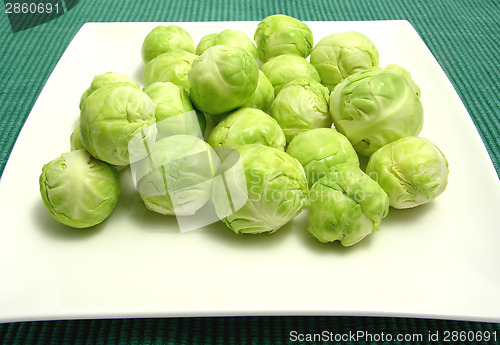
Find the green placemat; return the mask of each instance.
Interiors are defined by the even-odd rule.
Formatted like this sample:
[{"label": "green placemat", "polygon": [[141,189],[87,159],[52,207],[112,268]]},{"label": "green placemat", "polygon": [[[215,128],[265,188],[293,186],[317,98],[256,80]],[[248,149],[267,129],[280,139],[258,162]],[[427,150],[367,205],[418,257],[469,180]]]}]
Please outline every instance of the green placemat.
[{"label": "green placemat", "polygon": [[[439,320],[396,318],[338,317],[258,317],[139,319],[87,320],[24,322],[0,325],[0,343],[12,345],[38,344],[77,345],[103,344],[112,345],[116,344],[131,345],[195,344],[246,345],[317,344],[357,344],[370,343],[393,344],[491,344],[500,343],[500,325],[487,323]],[[304,341],[314,337],[322,337],[317,341]]]},{"label": "green placemat", "polygon": [[[94,1],[67,1],[60,2],[66,13],[46,23],[26,30],[13,33],[6,12],[0,15],[0,53],[1,61],[0,78],[2,85],[0,92],[0,176],[3,171],[12,148],[21,129],[48,77],[71,40],[85,22],[116,21],[194,21],[259,20],[271,14],[282,13],[304,20],[317,21],[405,19],[410,21],[439,62],[463,101],[485,144],[497,173],[500,174],[500,157],[499,70],[500,4],[497,0],[469,1],[376,1],[320,0],[298,1],[273,0],[259,1],[242,1],[204,0],[147,2],[138,0],[122,2],[108,0]],[[99,320],[13,323],[0,325],[0,342],[4,344],[168,344],[173,343],[190,344],[290,344],[290,332],[314,333],[323,331],[346,332],[353,329],[375,333],[420,333],[454,331],[496,332],[497,340],[500,333],[499,324],[401,318],[318,317],[246,317],[242,318],[187,318],[131,320]]]}]

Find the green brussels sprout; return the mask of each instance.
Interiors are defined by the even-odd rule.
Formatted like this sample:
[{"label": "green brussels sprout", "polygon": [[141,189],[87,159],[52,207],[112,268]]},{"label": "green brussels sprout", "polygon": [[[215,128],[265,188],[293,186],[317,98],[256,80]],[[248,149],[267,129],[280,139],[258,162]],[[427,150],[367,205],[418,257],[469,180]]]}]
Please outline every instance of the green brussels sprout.
[{"label": "green brussels sprout", "polygon": [[235,30],[227,29],[218,33],[214,33],[204,36],[200,41],[196,49],[196,54],[200,55],[207,49],[216,45],[222,45],[241,48],[251,54],[257,59],[257,51],[255,45],[252,41],[244,32],[240,30]]},{"label": "green brussels sprout", "polygon": [[242,107],[255,108],[260,109],[267,113],[269,113],[273,102],[275,97],[273,85],[271,83],[264,73],[259,69],[259,76],[258,83],[256,89],[254,93],[251,97]]},{"label": "green brussels sprout", "polygon": [[379,54],[377,49],[370,39],[359,32],[352,31],[332,34],[325,37],[318,42],[312,51],[310,59],[311,64],[316,68],[319,73],[323,85],[327,86],[330,91],[345,78],[352,74],[377,66],[379,62]]},{"label": "green brussels sprout", "polygon": [[137,82],[125,75],[113,72],[108,72],[106,73],[95,76],[91,84],[85,91],[82,95],[80,99],[79,108],[80,110],[82,108],[83,104],[91,93],[103,86],[108,85],[113,83],[122,82],[128,83],[137,88],[141,88]]},{"label": "green brussels sprout", "polygon": [[91,94],[83,105],[80,115],[80,133],[83,145],[90,154],[96,158],[114,165],[128,165],[131,161],[143,158],[146,153],[141,156],[138,152],[133,158],[128,148],[139,137],[147,142],[146,146],[152,149],[156,137],[155,116],[155,105],[148,95],[142,91],[125,83],[114,83],[100,88]]},{"label": "green brussels sprout", "polygon": [[158,130],[157,139],[176,134],[188,134],[201,136],[204,131],[206,126],[205,117],[201,114],[195,112],[190,100],[188,92],[183,88],[176,85],[170,82],[158,82],[150,85],[143,90],[151,99],[156,106],[155,114],[157,130]]},{"label": "green brussels sprout", "polygon": [[263,65],[262,65],[261,69],[267,77],[273,86],[276,97],[280,91],[285,85],[294,80],[301,78],[309,78],[319,83],[321,79],[315,68],[304,58],[292,55],[282,55],[272,58]]},{"label": "green brussels sprout", "polygon": [[136,173],[137,190],[146,207],[150,210],[160,214],[182,216],[194,215],[210,198],[212,179],[218,166],[217,156],[207,143],[195,136],[187,135],[175,135],[159,139],[149,156],[143,160],[131,165]]},{"label": "green brussels sprout", "polygon": [[317,128],[301,132],[296,135],[288,145],[286,152],[299,161],[303,166],[305,170],[309,186],[310,187],[319,179],[327,174],[328,171],[332,166],[344,163],[359,166],[359,160],[356,152],[347,138],[332,128]]},{"label": "green brussels sprout", "polygon": [[[245,205],[221,220],[232,230],[238,234],[247,233],[251,234],[264,233],[273,233],[291,220],[307,207],[307,182],[303,168],[298,161],[283,151],[278,149],[258,144],[250,144],[241,146],[235,149],[240,153],[244,169],[248,198]],[[213,196],[214,202],[228,197],[224,195],[217,195],[217,189]]]},{"label": "green brussels sprout", "polygon": [[216,45],[225,45],[223,44],[215,44],[215,39],[218,34],[216,33],[211,33],[202,37],[198,44],[196,48],[195,54],[199,56],[200,55],[207,49]]},{"label": "green brussels sprout", "polygon": [[111,166],[94,158],[85,150],[77,150],[66,153],[44,165],[39,180],[40,193],[44,204],[53,218],[63,224],[75,228],[88,228],[103,222],[113,210],[118,200],[120,192],[120,182],[118,172]]},{"label": "green brussels sprout", "polygon": [[389,198],[382,188],[358,167],[354,165],[345,163],[332,166],[327,174],[318,180],[309,191],[309,232],[320,241],[324,243],[338,241],[344,246],[354,245],[373,232],[379,230],[381,220],[388,214],[389,206]]},{"label": "green brussels sprout", "polygon": [[270,114],[279,124],[282,127],[288,143],[299,133],[305,130],[324,127],[329,128],[332,126],[332,120],[329,111],[329,94],[328,89],[318,82],[311,79],[300,78],[285,85],[277,95],[272,105]]},{"label": "green brussels sprout", "polygon": [[313,47],[313,34],[309,27],[303,22],[295,18],[279,14],[269,16],[262,20],[257,27],[254,36],[257,48],[257,53],[258,59],[264,63],[274,57],[281,55],[293,55],[305,58],[309,56]]},{"label": "green brussels sprout", "polygon": [[270,116],[259,109],[249,108],[240,108],[229,115],[217,124],[212,131],[207,142],[214,148],[234,148],[248,144],[260,144],[284,150],[285,142],[285,136],[279,124]]},{"label": "green brussels sprout", "polygon": [[161,54],[146,64],[142,77],[143,86],[146,87],[156,82],[171,82],[181,87],[184,87],[188,92],[190,88],[188,78],[188,73],[191,68],[194,61],[198,56],[194,54],[180,50],[178,51],[174,51]]},{"label": "green brussels sprout", "polygon": [[70,137],[70,150],[73,151],[79,150],[81,149],[85,149],[84,145],[83,145],[80,133],[80,126],[79,121],[78,123],[75,127]]},{"label": "green brussels sprout", "polygon": [[397,209],[404,209],[421,205],[433,200],[443,192],[447,186],[448,172],[448,163],[443,153],[432,143],[425,139],[417,137],[405,137],[387,144],[372,155],[366,168],[366,173],[373,179],[378,182],[388,195],[391,206]]},{"label": "green brussels sprout", "polygon": [[161,25],[156,27],[146,36],[142,46],[141,53],[144,63],[147,63],[161,54],[172,51],[181,50],[191,53],[195,53],[195,45],[191,36],[187,31],[180,27],[175,25],[165,26]]},{"label": "green brussels sprout", "polygon": [[188,74],[191,100],[196,108],[203,112],[214,115],[221,114],[236,109],[249,101],[256,89],[259,77],[259,69],[256,61],[253,56],[240,48],[224,46],[218,46],[210,47],[198,58],[194,62]]},{"label": "green brussels sprout", "polygon": [[378,68],[374,68],[366,71],[359,72],[348,77],[332,91],[330,101],[330,112],[336,129],[349,139],[358,153],[367,157],[386,144],[406,136],[418,136],[423,126],[423,107],[413,88],[401,74],[391,72]]},{"label": "green brussels sprout", "polygon": [[[81,150],[85,150],[85,148],[82,141],[80,133],[80,126],[79,122],[78,122],[73,131],[70,137],[70,150],[72,151]],[[128,166],[129,165],[115,165],[109,164],[113,167],[119,172],[121,172],[124,168]]]},{"label": "green brussels sprout", "polygon": [[384,66],[384,70],[402,75],[408,82],[412,87],[414,91],[419,98],[421,97],[421,91],[419,87],[414,81],[411,76],[411,73],[406,69],[398,65],[395,64],[391,64],[385,67]]}]

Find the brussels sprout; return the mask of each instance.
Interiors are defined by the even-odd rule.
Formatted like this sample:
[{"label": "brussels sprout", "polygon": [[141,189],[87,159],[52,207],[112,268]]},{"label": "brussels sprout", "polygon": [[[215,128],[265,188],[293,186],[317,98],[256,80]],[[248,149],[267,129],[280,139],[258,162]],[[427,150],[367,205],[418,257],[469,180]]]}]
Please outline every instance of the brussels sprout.
[{"label": "brussels sprout", "polygon": [[[80,125],[81,124],[77,123],[70,137],[70,150],[72,151],[81,150],[85,150],[85,148],[82,142],[81,136],[80,133]],[[115,165],[109,164],[113,167],[119,172],[120,172],[129,165]]]},{"label": "brussels sprout", "polygon": [[261,68],[273,86],[275,95],[277,96],[281,89],[288,83],[292,81],[303,77],[305,78],[309,78],[319,83],[321,80],[319,75],[315,68],[304,58],[292,55],[281,55],[267,61]]},{"label": "brussels sprout", "polygon": [[368,157],[374,152],[386,144],[406,136],[415,136],[419,134],[423,125],[423,108],[420,100],[409,83],[402,75],[377,68],[359,72],[348,77],[332,91],[330,101],[330,112],[336,129],[349,139],[358,153]]},{"label": "brussels sprout", "polygon": [[157,140],[166,136],[177,134],[188,134],[201,136],[205,129],[206,124],[204,115],[195,112],[190,100],[188,92],[183,88],[169,82],[164,83],[158,82],[148,86],[144,91],[151,99],[156,106],[155,114],[158,133]]},{"label": "brussels sprout", "polygon": [[417,96],[420,98],[421,94],[421,91],[419,87],[414,81],[411,76],[411,73],[406,69],[398,65],[394,64],[390,64],[384,68],[384,70],[402,75],[408,82],[412,87]]},{"label": "brussels sprout", "polygon": [[136,88],[140,88],[139,84],[135,81],[127,76],[118,73],[112,72],[109,72],[95,76],[91,84],[85,91],[82,95],[80,101],[79,108],[82,108],[83,104],[91,93],[103,86],[119,82],[123,82],[128,83]]},{"label": "brussels sprout", "polygon": [[405,209],[424,204],[434,199],[444,191],[447,185],[448,171],[448,163],[443,153],[432,143],[425,139],[417,137],[405,137],[386,145],[374,153],[370,158],[365,172],[373,179],[378,182],[388,195],[390,200],[390,206],[399,209]]},{"label": "brussels sprout", "polygon": [[[298,161],[283,151],[278,149],[258,144],[242,145],[236,149],[240,154],[243,164],[248,194],[248,199],[244,206],[222,220],[227,226],[237,234],[246,233],[254,234],[261,233],[272,233],[276,231],[295,217],[307,206],[307,182],[303,168]],[[213,196],[215,204],[228,196],[222,195],[217,195],[217,189]]]},{"label": "brussels sprout", "polygon": [[256,89],[254,93],[251,97],[242,107],[255,108],[260,109],[269,114],[275,96],[273,86],[269,80],[263,72],[259,69],[259,76],[258,83]]},{"label": "brussels sprout", "polygon": [[377,49],[370,39],[359,32],[352,31],[332,34],[325,37],[318,42],[312,51],[310,59],[311,64],[316,68],[319,73],[323,85],[327,86],[330,91],[345,78],[352,74],[377,66],[379,62],[379,54]]},{"label": "brussels sprout", "polygon": [[260,109],[248,108],[240,108],[229,115],[216,125],[209,136],[208,143],[214,148],[235,148],[247,144],[260,144],[284,150],[285,142],[285,136],[279,124],[271,117]]},{"label": "brussels sprout", "polygon": [[300,132],[308,129],[326,127],[330,129],[332,122],[329,111],[329,94],[328,89],[318,82],[311,79],[302,78],[293,81],[285,85],[277,95],[272,105],[270,114],[279,124],[282,127],[288,143]]},{"label": "brussels sprout", "polygon": [[111,166],[90,156],[86,150],[77,150],[66,153],[44,165],[39,180],[40,191],[43,202],[47,209],[54,219],[63,224],[75,228],[87,228],[98,224],[105,220],[113,210],[118,200],[120,192],[120,184],[118,172]]},{"label": "brussels sprout", "polygon": [[[211,33],[202,37],[198,44],[196,48],[195,54],[199,56],[200,55],[206,50],[211,47],[218,45],[218,44],[215,44],[215,38],[217,37],[218,33]],[[225,45],[223,44],[219,44],[220,45]]]},{"label": "brussels sprout", "polygon": [[306,173],[309,186],[311,186],[319,179],[325,175],[332,166],[344,163],[359,166],[359,159],[354,149],[348,139],[334,129],[330,128],[316,128],[298,133],[288,145],[286,152],[299,161],[303,166]]},{"label": "brussels sprout", "polygon": [[129,145],[132,139],[139,137],[147,141],[147,145],[151,145],[150,150],[156,137],[155,116],[155,106],[152,100],[142,91],[125,83],[115,83],[100,88],[91,94],[83,105],[80,115],[80,132],[83,145],[93,157],[115,165],[127,165],[133,160],[143,159],[145,153],[142,157],[138,155],[132,158],[129,152]]},{"label": "brussels sprout", "polygon": [[339,164],[331,167],[328,173],[317,181],[311,188],[309,192],[309,232],[322,243],[338,241],[344,246],[354,245],[373,232],[379,230],[381,220],[387,215],[389,208],[389,198],[382,188],[358,167],[351,164]]},{"label": "brussels sprout", "polygon": [[146,36],[142,46],[141,53],[144,63],[147,63],[161,54],[172,51],[181,50],[191,53],[195,53],[195,45],[191,36],[187,31],[180,27],[175,25],[165,26],[160,25],[156,27]]},{"label": "brussels sprout", "polygon": [[311,30],[304,22],[289,16],[277,14],[279,15],[272,15],[264,19],[258,25],[254,37],[257,47],[257,53],[258,59],[264,63],[275,56],[284,55],[295,55],[305,58],[309,56],[313,47],[313,35]]},{"label": "brussels sprout", "polygon": [[83,145],[80,133],[80,124],[78,123],[75,127],[70,137],[70,151],[74,151],[82,149],[86,149]]},{"label": "brussels sprout", "polygon": [[144,88],[156,82],[171,82],[181,87],[184,87],[188,92],[190,88],[188,78],[188,73],[192,66],[193,61],[199,56],[185,51],[180,50],[165,53],[158,56],[146,64],[142,77]]},{"label": "brussels sprout", "polygon": [[218,166],[217,156],[207,143],[198,137],[187,135],[174,135],[157,140],[153,150],[149,156],[142,161],[132,164],[136,174],[138,192],[146,207],[152,211],[166,215],[186,216],[192,215],[210,199],[212,178]]},{"label": "brussels sprout", "polygon": [[243,31],[227,29],[219,33],[215,33],[204,36],[200,41],[196,49],[196,54],[200,55],[207,49],[216,45],[222,45],[241,48],[251,54],[257,59],[257,53],[255,45],[252,41]]},{"label": "brussels sprout", "polygon": [[221,114],[235,109],[248,102],[255,91],[258,83],[259,75],[259,71],[257,63],[253,56],[240,48],[224,46],[218,46],[210,47],[198,58],[194,62],[188,74],[189,83],[191,87],[190,92],[191,99],[196,108],[203,112],[214,115]]}]

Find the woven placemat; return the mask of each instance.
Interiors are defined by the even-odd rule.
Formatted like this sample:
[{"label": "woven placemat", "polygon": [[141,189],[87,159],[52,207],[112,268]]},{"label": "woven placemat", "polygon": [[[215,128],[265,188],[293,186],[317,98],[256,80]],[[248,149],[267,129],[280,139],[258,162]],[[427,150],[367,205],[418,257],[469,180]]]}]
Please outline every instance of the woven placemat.
[{"label": "woven placemat", "polygon": [[[271,14],[282,13],[304,20],[325,20],[329,21],[403,19],[410,21],[441,65],[465,105],[483,140],[498,175],[500,171],[499,65],[500,5],[499,1],[428,1],[373,1],[325,0],[291,1],[282,0],[248,1],[201,0],[156,2],[154,6],[139,0],[120,2],[110,0],[92,1],[71,1],[65,0],[66,13],[41,25],[13,33],[6,13],[0,15],[0,54],[2,66],[0,73],[0,176],[3,170],[16,139],[28,115],[51,72],[74,36],[85,22],[150,21],[198,21],[259,20]],[[439,343],[447,343],[444,338],[445,332],[490,332],[500,338],[499,324],[471,322],[402,318],[348,317],[240,317],[236,318],[192,318],[50,321],[0,324],[0,344],[274,344],[292,344],[291,332],[295,331],[302,335],[328,331],[339,333],[354,331],[397,334],[428,334],[440,332]],[[425,343],[427,338],[412,343]],[[471,343],[457,339],[457,343]]]},{"label": "woven placemat", "polygon": [[[119,345],[207,344],[234,345],[327,344],[341,343],[346,344],[378,343],[393,344],[491,344],[500,343],[500,324],[458,321],[403,318],[351,317],[300,317],[250,317],[188,318],[131,319],[47,321],[15,323],[0,325],[0,344],[19,345],[31,344],[84,345],[96,344]],[[317,336],[322,337],[317,341],[298,341]]]}]

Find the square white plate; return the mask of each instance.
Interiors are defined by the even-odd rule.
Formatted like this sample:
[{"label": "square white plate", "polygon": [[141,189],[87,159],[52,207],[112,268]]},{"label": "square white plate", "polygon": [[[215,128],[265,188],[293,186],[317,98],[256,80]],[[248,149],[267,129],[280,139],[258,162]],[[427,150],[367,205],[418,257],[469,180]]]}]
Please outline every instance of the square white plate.
[{"label": "square white plate", "polygon": [[[143,68],[140,53],[142,42],[147,33],[159,23],[90,23],[83,26],[71,43],[48,80],[22,130],[0,181],[0,321],[83,318],[181,316],[290,315],[366,315],[424,317],[491,321],[500,322],[500,216],[500,183],[481,140],[467,112],[441,68],[411,25],[405,21],[377,21],[373,22],[307,22],[315,35],[315,42],[330,33],[354,30],[368,35],[379,49],[381,67],[393,62],[409,69],[422,91],[425,121],[421,136],[431,140],[445,153],[450,165],[449,185],[444,194],[430,204],[405,211],[391,210],[380,230],[353,247],[318,243],[307,231],[306,211],[274,235],[238,236],[219,223],[200,230],[180,234],[175,220],[146,211],[133,189],[129,172],[122,173],[123,191],[117,208],[107,221],[93,229],[75,230],[60,225],[49,216],[42,203],[38,189],[38,177],[44,164],[69,150],[69,137],[78,119],[79,98],[95,75],[109,71],[126,74],[140,81]],[[228,28],[242,29],[252,38],[257,22],[174,23],[188,30],[197,43],[202,36]]]}]

